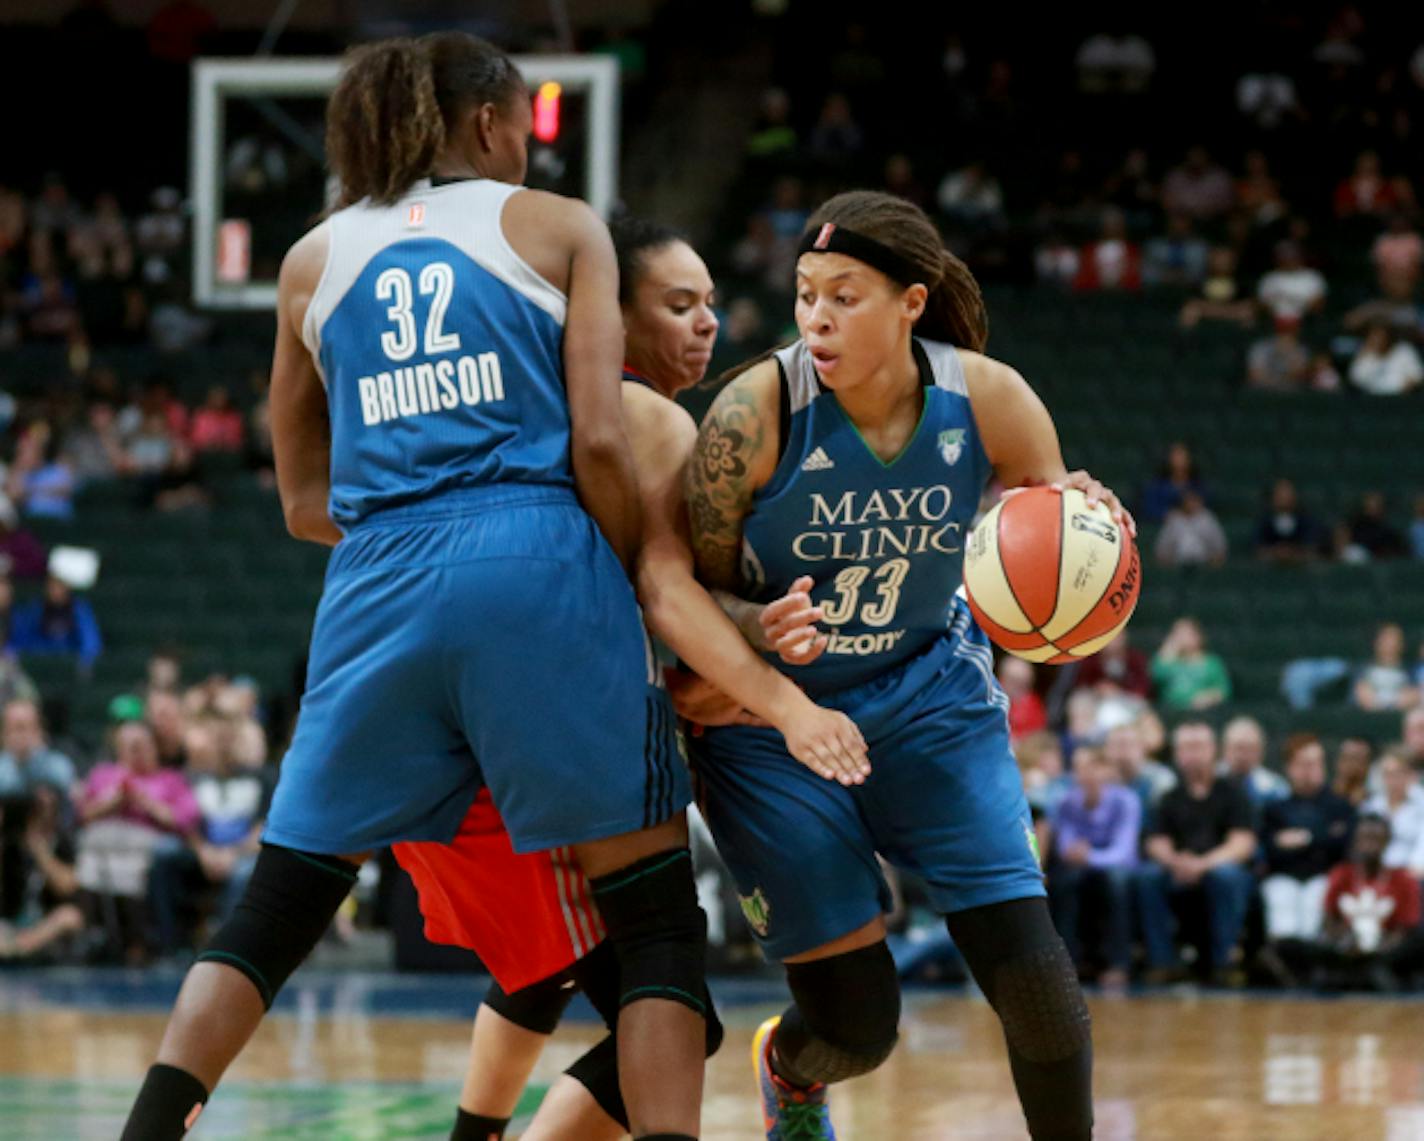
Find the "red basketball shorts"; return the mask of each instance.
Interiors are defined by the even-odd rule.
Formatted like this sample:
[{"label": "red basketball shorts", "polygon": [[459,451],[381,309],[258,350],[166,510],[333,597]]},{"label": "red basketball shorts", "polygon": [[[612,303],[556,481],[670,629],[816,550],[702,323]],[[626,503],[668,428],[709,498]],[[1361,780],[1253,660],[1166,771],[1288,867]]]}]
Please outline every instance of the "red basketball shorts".
[{"label": "red basketball shorts", "polygon": [[469,810],[453,843],[404,842],[393,845],[394,856],[415,882],[428,940],[473,950],[506,993],[516,991],[564,970],[599,944],[606,934],[587,882],[567,847],[524,854],[515,853],[502,819],[486,791],[481,791]]}]

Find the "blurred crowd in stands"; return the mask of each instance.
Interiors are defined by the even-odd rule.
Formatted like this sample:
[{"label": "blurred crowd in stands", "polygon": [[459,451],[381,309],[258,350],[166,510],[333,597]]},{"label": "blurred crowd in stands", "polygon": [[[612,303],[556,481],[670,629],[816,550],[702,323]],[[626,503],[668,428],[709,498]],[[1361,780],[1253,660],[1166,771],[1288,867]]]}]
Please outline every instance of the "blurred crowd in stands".
[{"label": "blurred crowd in stands", "polygon": [[151,660],[146,679],[110,703],[110,728],[96,756],[75,757],[49,738],[39,702],[31,695],[12,696],[0,712],[0,960],[119,962],[135,965],[182,953],[206,924],[227,914],[250,873],[276,772],[268,762],[268,739],[257,689],[249,680],[214,677],[185,687],[175,658],[160,654]]},{"label": "blurred crowd in stands", "polygon": [[[1424,320],[1419,199],[1424,179],[1424,33],[1385,11],[1344,5],[1320,19],[1265,5],[1247,10],[1221,67],[1204,68],[1189,36],[1176,43],[1159,17],[1074,15],[1072,36],[1003,37],[950,27],[907,44],[900,12],[807,23],[797,3],[758,3],[751,33],[772,46],[771,79],[704,249],[724,299],[718,365],[756,355],[789,330],[794,253],[812,206],[847,185],[879,186],[924,205],[988,288],[1026,292],[1045,307],[1072,293],[1170,307],[1182,356],[1214,334],[1238,338],[1240,394],[1320,393],[1323,401],[1397,401],[1401,416],[1419,416]],[[83,541],[83,488],[119,482],[136,508],[205,511],[212,472],[243,470],[272,485],[264,375],[212,384],[174,373],[195,349],[253,337],[251,328],[195,309],[188,277],[187,203],[169,186],[138,194],[37,171],[33,181],[0,186],[0,579],[0,958],[142,962],[183,954],[239,891],[257,844],[283,735],[251,681],[218,677],[184,685],[174,657],[156,655],[146,677],[111,702],[106,739],[97,751],[47,737],[41,695],[22,667],[32,654],[67,655],[83,673],[105,648],[80,577],[33,533],[49,521],[73,521]],[[999,663],[1017,754],[1032,803],[1055,916],[1085,975],[1111,987],[1198,975],[1225,986],[1255,981],[1399,989],[1419,982],[1424,841],[1424,646],[1381,614],[1370,661],[1309,661],[1285,679],[1289,702],[1304,711],[1320,687],[1343,679],[1356,706],[1399,717],[1389,740],[1324,740],[1305,732],[1274,743],[1251,717],[1197,721],[1233,699],[1232,664],[1211,650],[1203,624],[1183,616],[1150,653],[1125,636],[1083,665],[1049,674],[1011,657]],[[1227,569],[1246,557],[1281,565],[1424,560],[1424,492],[1381,486],[1340,519],[1313,513],[1288,477],[1270,481],[1247,549],[1230,544],[1208,473],[1164,424],[1161,470],[1126,488],[1161,565]],[[906,973],[931,977],[954,958],[907,879],[896,919],[895,949]],[[726,902],[712,922],[731,962],[746,944],[725,879],[703,898]],[[35,351],[60,364],[40,387],[10,384],[8,362]],[[635,34],[621,30],[604,46],[641,74],[649,62]],[[280,156],[230,155],[238,169],[272,166]],[[657,113],[645,89],[639,114]]]},{"label": "blurred crowd in stands", "polygon": [[[1262,724],[1248,716],[1234,716],[1218,731],[1202,714],[1231,697],[1231,679],[1219,657],[1207,651],[1197,623],[1182,618],[1151,659],[1122,636],[1093,659],[1059,670],[1046,702],[1035,691],[1032,665],[1010,657],[1001,660],[998,678],[1011,699],[1010,728],[1035,817],[1051,895],[1060,928],[1085,970],[1110,986],[1124,986],[1133,963],[1134,931],[1140,938],[1144,979],[1161,982],[1184,977],[1176,938],[1194,938],[1195,963],[1202,975],[1225,985],[1243,985],[1251,966],[1258,981],[1330,985],[1345,979],[1391,991],[1423,980],[1419,895],[1424,872],[1424,675],[1400,669],[1402,637],[1397,626],[1381,629],[1375,662],[1358,672],[1354,699],[1366,708],[1398,710],[1397,739],[1381,744],[1357,735],[1340,739],[1331,762],[1318,735],[1298,731],[1282,743],[1274,766]],[[1092,912],[1096,942],[1080,938],[1080,917]],[[1062,707],[1062,732],[1050,731],[1052,705]]]}]

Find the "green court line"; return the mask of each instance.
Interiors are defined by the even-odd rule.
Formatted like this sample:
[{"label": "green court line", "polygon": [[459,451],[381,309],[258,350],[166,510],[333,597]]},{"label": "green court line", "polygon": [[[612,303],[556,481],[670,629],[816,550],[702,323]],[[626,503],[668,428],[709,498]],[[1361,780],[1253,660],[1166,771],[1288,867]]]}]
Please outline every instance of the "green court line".
[{"label": "green court line", "polygon": [[[387,1138],[440,1140],[448,1136],[458,1097],[458,1083],[364,1082],[240,1082],[224,1083],[193,1133],[194,1140],[259,1137],[271,1141],[380,1141]],[[137,1081],[98,1081],[0,1076],[0,1136],[9,1141],[53,1141],[57,1138],[110,1136],[118,1133],[137,1087]],[[516,1124],[525,1123],[541,1102],[548,1086],[540,1085],[527,1088],[516,1110]]]}]

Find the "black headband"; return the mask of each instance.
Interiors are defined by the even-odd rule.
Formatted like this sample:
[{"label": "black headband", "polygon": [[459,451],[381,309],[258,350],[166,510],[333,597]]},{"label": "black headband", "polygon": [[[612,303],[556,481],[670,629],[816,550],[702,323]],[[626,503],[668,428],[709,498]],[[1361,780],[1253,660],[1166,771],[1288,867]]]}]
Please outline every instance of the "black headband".
[{"label": "black headband", "polygon": [[924,276],[911,262],[889,247],[874,239],[847,229],[834,223],[825,223],[818,230],[808,231],[804,236],[798,249],[798,256],[808,253],[839,253],[856,259],[880,271],[902,286],[913,284]]}]

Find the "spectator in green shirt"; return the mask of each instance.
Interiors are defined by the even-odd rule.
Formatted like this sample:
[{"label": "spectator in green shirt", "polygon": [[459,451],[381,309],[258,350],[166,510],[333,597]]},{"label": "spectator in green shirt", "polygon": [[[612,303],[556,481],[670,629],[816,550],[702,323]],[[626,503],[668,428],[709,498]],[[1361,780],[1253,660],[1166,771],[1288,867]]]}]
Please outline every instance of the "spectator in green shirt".
[{"label": "spectator in green shirt", "polygon": [[1151,675],[1157,688],[1160,704],[1167,710],[1176,711],[1205,709],[1229,699],[1231,695],[1231,680],[1221,657],[1207,651],[1205,637],[1195,618],[1183,617],[1174,623],[1151,665]]}]

